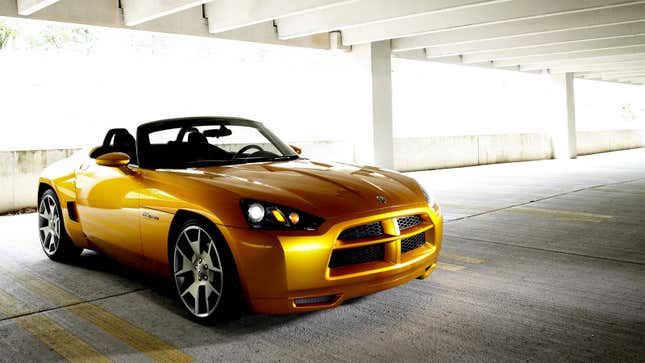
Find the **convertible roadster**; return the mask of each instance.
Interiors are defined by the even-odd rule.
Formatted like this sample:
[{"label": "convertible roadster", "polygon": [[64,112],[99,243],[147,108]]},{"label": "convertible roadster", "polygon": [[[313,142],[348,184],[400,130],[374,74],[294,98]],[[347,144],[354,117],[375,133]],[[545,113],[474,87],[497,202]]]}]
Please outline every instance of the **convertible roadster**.
[{"label": "convertible roadster", "polygon": [[198,117],[151,122],[138,126],[135,139],[126,129],[110,129],[102,144],[81,157],[71,157],[51,165],[41,174],[38,192],[39,235],[44,253],[54,261],[68,261],[79,256],[83,249],[96,250],[126,265],[168,278],[193,319],[204,323],[224,319],[245,301],[252,311],[264,313],[295,313],[334,307],[348,299],[400,285],[414,278],[426,278],[435,267],[442,240],[442,215],[439,207],[430,195],[414,180],[398,173],[374,167],[319,162],[299,157],[299,148],[285,144],[260,123],[239,118]]}]

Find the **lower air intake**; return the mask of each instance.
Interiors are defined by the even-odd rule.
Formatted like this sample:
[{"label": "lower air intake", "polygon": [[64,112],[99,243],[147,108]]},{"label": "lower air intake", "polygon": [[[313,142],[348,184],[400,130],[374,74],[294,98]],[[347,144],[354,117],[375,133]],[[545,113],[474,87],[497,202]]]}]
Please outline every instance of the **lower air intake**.
[{"label": "lower air intake", "polygon": [[309,297],[303,298],[299,298],[294,300],[296,306],[310,305],[327,304],[331,303],[336,300],[336,295],[329,295],[327,296]]},{"label": "lower air intake", "polygon": [[424,245],[425,243],[425,233],[421,233],[411,237],[401,240],[401,253],[405,253],[411,251],[420,247]]},{"label": "lower air intake", "polygon": [[375,261],[380,261],[384,260],[385,250],[383,243],[377,245],[373,245],[362,247],[348,249],[334,250],[330,260],[329,267],[333,268],[358,264]]}]

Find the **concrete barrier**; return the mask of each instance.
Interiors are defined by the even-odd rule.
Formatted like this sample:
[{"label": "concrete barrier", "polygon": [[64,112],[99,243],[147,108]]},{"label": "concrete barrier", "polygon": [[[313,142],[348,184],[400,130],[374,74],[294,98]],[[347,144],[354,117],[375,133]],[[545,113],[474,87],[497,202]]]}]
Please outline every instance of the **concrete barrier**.
[{"label": "concrete barrier", "polygon": [[581,131],[577,132],[577,149],[579,155],[583,155],[610,151],[636,148],[645,146],[645,130],[612,130],[606,131]]},{"label": "concrete barrier", "polygon": [[[507,162],[549,159],[553,157],[551,138],[543,134],[501,134],[493,135],[438,136],[419,138],[398,138],[394,140],[395,168],[401,171],[409,171],[468,166]],[[35,206],[38,175],[45,167],[53,162],[72,155],[79,149],[57,149],[59,150],[0,151],[0,213]],[[583,131],[577,133],[577,141],[579,155],[641,147],[645,147],[645,130],[612,130],[610,131]],[[350,141],[336,141],[319,141],[291,142],[303,149],[303,156],[318,160],[327,161],[355,162],[355,145]]]},{"label": "concrete barrier", "polygon": [[79,149],[58,149],[56,150],[38,150],[16,151],[0,151],[0,184],[2,187],[0,190],[0,213],[25,208],[36,206],[38,176],[47,165],[71,155]]},{"label": "concrete barrier", "polygon": [[421,138],[405,138],[395,139],[394,149],[395,153],[395,169],[402,171],[409,171],[433,169],[467,166],[507,162],[546,159],[552,158],[553,154],[550,137],[542,134],[501,134],[495,135],[438,136]]}]

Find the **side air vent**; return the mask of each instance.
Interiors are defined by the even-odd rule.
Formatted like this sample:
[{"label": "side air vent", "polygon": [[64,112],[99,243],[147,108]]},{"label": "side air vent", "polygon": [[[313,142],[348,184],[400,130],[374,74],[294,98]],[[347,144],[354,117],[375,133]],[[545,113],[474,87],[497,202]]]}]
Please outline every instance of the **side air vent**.
[{"label": "side air vent", "polygon": [[67,202],[67,209],[69,217],[72,221],[77,222],[79,221],[78,218],[77,210],[75,202]]}]

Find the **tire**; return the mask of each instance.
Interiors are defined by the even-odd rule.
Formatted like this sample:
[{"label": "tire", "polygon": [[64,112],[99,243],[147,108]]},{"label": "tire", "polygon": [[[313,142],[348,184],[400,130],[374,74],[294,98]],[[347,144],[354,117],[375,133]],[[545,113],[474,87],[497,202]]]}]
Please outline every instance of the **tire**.
[{"label": "tire", "polygon": [[55,193],[52,189],[47,189],[41,196],[38,205],[38,218],[39,236],[42,248],[45,253],[50,259],[60,262],[69,262],[77,258],[81,254],[82,249],[75,246],[65,229],[64,220],[59,201]]},{"label": "tire", "polygon": [[190,219],[183,223],[169,242],[169,260],[176,293],[193,320],[202,324],[210,324],[229,320],[238,316],[240,296],[239,281],[237,270],[230,251],[222,235],[212,224],[200,219]]}]

